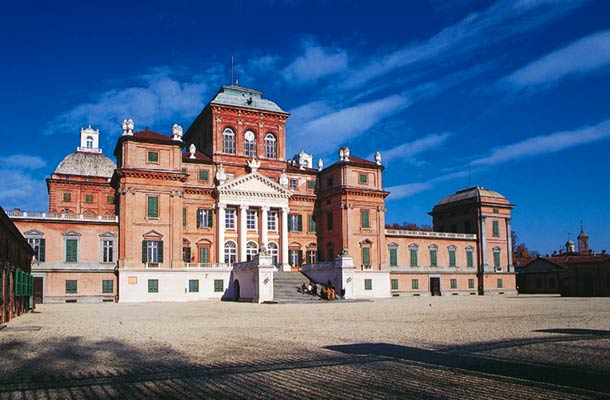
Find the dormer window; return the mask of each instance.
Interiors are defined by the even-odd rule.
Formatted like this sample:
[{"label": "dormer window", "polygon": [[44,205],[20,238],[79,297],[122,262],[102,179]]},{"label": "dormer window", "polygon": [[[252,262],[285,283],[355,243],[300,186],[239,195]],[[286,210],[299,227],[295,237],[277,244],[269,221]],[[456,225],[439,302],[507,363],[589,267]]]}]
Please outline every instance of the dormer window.
[{"label": "dormer window", "polygon": [[235,132],[230,128],[225,128],[223,132],[223,153],[230,154],[235,154],[236,150],[235,139]]},{"label": "dormer window", "polygon": [[86,139],[86,148],[88,149],[92,149],[93,147],[93,138],[90,136],[89,135]]}]

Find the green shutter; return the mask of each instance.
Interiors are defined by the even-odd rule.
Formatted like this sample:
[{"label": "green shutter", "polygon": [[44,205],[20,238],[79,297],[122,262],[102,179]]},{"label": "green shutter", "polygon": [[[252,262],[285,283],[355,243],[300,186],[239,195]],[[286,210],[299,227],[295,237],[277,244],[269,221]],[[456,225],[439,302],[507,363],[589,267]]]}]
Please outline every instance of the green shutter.
[{"label": "green shutter", "polygon": [[102,283],[102,293],[107,294],[112,293],[113,291],[113,280],[103,280]]},{"label": "green shutter", "polygon": [[20,296],[20,270],[15,270],[14,279],[14,295],[16,296]]},{"label": "green shutter", "polygon": [[298,251],[297,252],[297,265],[300,266],[303,264],[303,252],[304,251],[300,250]]},{"label": "green shutter", "polygon": [[203,181],[207,181],[208,179],[208,171],[206,170],[200,170],[199,173],[199,180]]},{"label": "green shutter", "polygon": [[398,279],[391,279],[391,289],[394,290],[398,290]]},{"label": "green shutter", "polygon": [[492,221],[493,236],[495,237],[499,237],[499,222],[497,221]]},{"label": "green shutter", "polygon": [[437,251],[435,250],[430,250],[430,263],[432,267],[436,267],[437,265]]},{"label": "green shutter", "polygon": [[391,248],[389,249],[390,257],[390,266],[392,267],[396,267],[398,263],[397,260],[397,249],[395,248]]},{"label": "green shutter", "polygon": [[223,292],[224,290],[224,281],[222,280],[214,280],[214,292]]},{"label": "green shutter", "polygon": [[365,290],[372,290],[372,279],[366,279],[364,280]]},{"label": "green shutter", "polygon": [[471,251],[467,251],[466,253],[467,263],[467,267],[472,267],[474,266],[473,259],[473,252]]},{"label": "green shutter", "polygon": [[206,247],[201,247],[199,250],[199,262],[205,264],[209,263],[209,249]]},{"label": "green shutter", "polygon": [[41,240],[40,238],[39,251],[39,262],[44,262],[45,260],[45,248],[46,248],[45,244],[45,240],[43,237]]},{"label": "green shutter", "polygon": [[361,215],[362,218],[361,225],[362,228],[366,229],[370,228],[369,219],[369,211],[367,210],[362,210]]},{"label": "green shutter", "polygon": [[419,284],[417,283],[419,283],[418,279],[412,279],[412,289],[418,290],[419,288]]},{"label": "green shutter", "polygon": [[413,249],[411,249],[410,252],[410,266],[412,267],[416,267],[418,264],[417,250]]},{"label": "green shutter", "polygon": [[186,226],[187,224],[187,210],[185,206],[183,209],[183,213],[182,217],[183,223],[182,221],[183,226]]},{"label": "green shutter", "polygon": [[184,247],[184,262],[190,263],[191,259],[191,249],[190,247],[186,247],[185,249]]},{"label": "green shutter", "polygon": [[368,247],[363,247],[362,250],[362,261],[364,266],[369,266],[371,265],[370,258],[370,248]]},{"label": "green shutter", "polygon": [[451,267],[455,267],[456,265],[456,254],[455,250],[450,250],[449,253],[449,266]]},{"label": "green shutter", "polygon": [[494,251],[494,266],[496,267],[500,267],[500,252],[498,251]]},{"label": "green shutter", "polygon": [[149,279],[148,282],[148,292],[151,293],[157,293],[159,289],[158,280],[159,279]]},{"label": "green shutter", "polygon": [[66,262],[77,262],[77,240],[75,239],[66,239]]},{"label": "green shutter", "polygon": [[316,224],[313,215],[309,215],[308,220],[309,218],[309,222],[308,231],[311,232],[316,232]]},{"label": "green shutter", "polygon": [[197,227],[198,229],[203,227],[204,225],[204,223],[202,219],[203,217],[203,211],[202,209],[198,209],[197,212]]},{"label": "green shutter", "polygon": [[297,216],[297,225],[298,223],[297,231],[301,232],[303,231],[302,222],[302,216],[303,215],[299,214]]},{"label": "green shutter", "polygon": [[450,285],[452,289],[456,289],[457,287],[457,279],[451,279],[450,281]]},{"label": "green shutter", "polygon": [[163,241],[158,241],[158,262],[159,264],[163,263]]},{"label": "green shutter", "polygon": [[153,218],[157,218],[159,214],[158,213],[158,197],[153,196],[149,196],[151,197],[148,197],[148,210],[147,216]]},{"label": "green shutter", "polygon": [[147,242],[148,241],[144,240],[142,242],[142,263],[147,263]]},{"label": "green shutter", "polygon": [[214,210],[210,209],[207,214],[207,227],[210,228],[213,226],[213,211]]},{"label": "green shutter", "polygon": [[474,279],[468,279],[468,288],[470,289],[474,289]]}]

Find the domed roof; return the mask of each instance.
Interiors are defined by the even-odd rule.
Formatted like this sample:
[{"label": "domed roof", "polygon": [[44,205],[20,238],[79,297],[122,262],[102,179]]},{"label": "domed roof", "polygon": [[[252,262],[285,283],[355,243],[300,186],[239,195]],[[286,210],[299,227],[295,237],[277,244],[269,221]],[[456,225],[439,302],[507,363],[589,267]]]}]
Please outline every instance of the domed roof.
[{"label": "domed roof", "polygon": [[101,154],[97,153],[75,152],[67,156],[60,162],[55,171],[56,174],[76,175],[85,176],[91,176],[111,178],[117,165],[107,157]]},{"label": "domed roof", "polygon": [[508,200],[503,196],[497,192],[486,189],[480,186],[475,186],[467,188],[458,191],[454,194],[443,199],[435,205],[438,205],[436,206],[453,203],[469,199],[481,199],[485,198],[487,201],[492,200],[498,200],[502,203],[508,203]]}]

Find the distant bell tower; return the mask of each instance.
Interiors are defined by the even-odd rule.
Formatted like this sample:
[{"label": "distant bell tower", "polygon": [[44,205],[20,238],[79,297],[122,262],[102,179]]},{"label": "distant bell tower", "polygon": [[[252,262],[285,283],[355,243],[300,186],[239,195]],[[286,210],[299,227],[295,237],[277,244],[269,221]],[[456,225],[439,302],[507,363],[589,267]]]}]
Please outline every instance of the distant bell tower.
[{"label": "distant bell tower", "polygon": [[587,234],[586,234],[582,225],[581,226],[581,230],[577,238],[578,242],[578,252],[581,254],[586,254],[590,253],[589,244],[588,240],[589,238]]},{"label": "distant bell tower", "polygon": [[102,153],[102,149],[99,148],[99,129],[93,129],[91,125],[86,128],[81,128],[80,135],[80,145],[77,149],[78,152],[91,153]]}]

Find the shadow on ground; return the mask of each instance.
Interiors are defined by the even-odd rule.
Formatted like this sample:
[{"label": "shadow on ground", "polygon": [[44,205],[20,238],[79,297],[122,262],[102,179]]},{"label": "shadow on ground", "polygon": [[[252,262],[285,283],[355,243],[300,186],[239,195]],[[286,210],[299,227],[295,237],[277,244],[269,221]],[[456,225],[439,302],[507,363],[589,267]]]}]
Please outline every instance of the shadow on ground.
[{"label": "shadow on ground", "polygon": [[[134,346],[117,340],[92,342],[78,336],[39,344],[34,347],[18,338],[4,342],[0,347],[0,398],[89,398],[94,399],[117,398],[135,399],[166,398],[225,398],[248,399],[258,398],[291,399],[347,398],[354,399],[393,398],[437,399],[468,398],[531,398],[545,392],[548,398],[610,398],[610,382],[601,371],[570,369],[544,365],[521,364],[509,361],[489,359],[468,353],[477,347],[462,347],[461,351],[429,350],[383,343],[365,343],[329,346],[312,354],[288,348],[281,359],[272,359],[218,363],[192,362],[190,357],[167,346],[154,344]],[[571,340],[573,336],[601,339],[610,336],[607,331],[591,331],[558,329],[547,332],[561,334],[562,340]],[[503,344],[488,343],[487,348]]]}]

